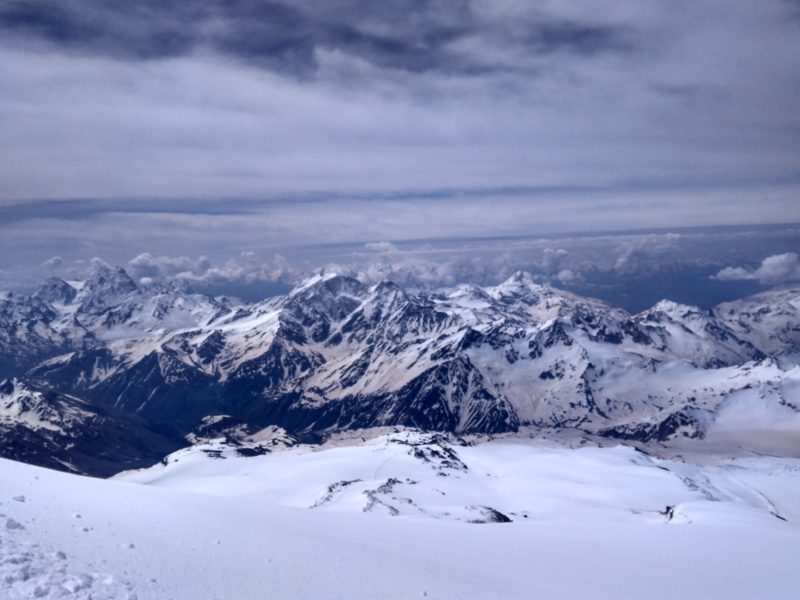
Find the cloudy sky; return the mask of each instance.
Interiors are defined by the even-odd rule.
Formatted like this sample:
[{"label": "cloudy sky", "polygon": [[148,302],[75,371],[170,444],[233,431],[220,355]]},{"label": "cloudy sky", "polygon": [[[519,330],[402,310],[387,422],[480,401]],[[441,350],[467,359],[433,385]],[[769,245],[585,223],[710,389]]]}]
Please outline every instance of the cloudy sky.
[{"label": "cloudy sky", "polygon": [[[469,252],[482,244],[518,267],[512,245],[484,240],[615,231],[704,226],[800,223],[800,3],[795,0],[439,0],[295,0],[288,2],[253,0],[3,0],[0,13],[0,285],[42,273],[78,268],[95,256],[149,273],[238,274],[270,282],[314,265],[337,262],[365,269],[434,248],[470,263]],[[762,260],[796,251],[796,235],[769,254],[761,245],[739,263],[718,259],[722,281],[758,282]],[[577,253],[550,241],[525,260],[546,270],[546,249]],[[604,261],[616,264],[638,237],[613,242]],[[481,266],[489,280],[503,269]]]}]

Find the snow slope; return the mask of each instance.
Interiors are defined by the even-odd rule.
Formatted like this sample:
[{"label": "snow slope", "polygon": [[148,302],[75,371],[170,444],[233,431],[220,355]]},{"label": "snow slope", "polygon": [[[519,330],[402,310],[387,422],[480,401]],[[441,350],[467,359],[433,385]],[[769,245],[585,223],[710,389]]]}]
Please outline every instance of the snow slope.
[{"label": "snow slope", "polygon": [[[361,512],[474,522],[494,522],[500,514],[514,520],[596,520],[664,522],[662,512],[668,504],[687,514],[694,510],[683,506],[709,500],[731,502],[800,522],[800,509],[794,497],[800,490],[800,458],[720,459],[706,466],[660,459],[628,446],[567,448],[556,444],[510,438],[475,444],[453,435],[399,429],[367,440],[344,436],[321,445],[275,446],[260,453],[245,451],[254,448],[254,444],[227,444],[222,438],[177,451],[152,468],[120,473],[114,479],[225,497],[246,497],[272,504],[329,511]],[[764,488],[762,497],[754,501],[752,493],[741,494],[721,492],[734,479],[750,490],[749,478],[766,471],[776,474],[775,485]]]},{"label": "snow slope", "polygon": [[[176,453],[163,465],[108,480],[88,479],[0,459],[0,598],[40,597],[235,600],[274,598],[543,598],[565,600],[582,598],[793,599],[800,584],[796,561],[800,547],[800,460],[749,458],[705,466],[658,460],[626,447],[569,449],[505,441],[463,447],[457,438],[398,431],[369,441],[314,448],[302,446],[244,459],[232,448],[212,443]],[[476,525],[469,520],[504,521],[483,506],[509,517],[513,521]],[[667,505],[675,506],[671,517],[663,514]],[[336,482],[361,480],[336,487]]]}]

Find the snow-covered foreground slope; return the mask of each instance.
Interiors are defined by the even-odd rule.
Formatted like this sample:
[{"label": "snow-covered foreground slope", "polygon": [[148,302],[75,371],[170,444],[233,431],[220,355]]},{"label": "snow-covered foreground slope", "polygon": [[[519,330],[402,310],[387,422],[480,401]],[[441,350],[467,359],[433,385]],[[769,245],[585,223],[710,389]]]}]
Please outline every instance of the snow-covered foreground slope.
[{"label": "snow-covered foreground slope", "polygon": [[[800,582],[796,561],[800,547],[800,460],[748,458],[702,467],[654,459],[627,447],[570,449],[503,441],[463,447],[456,439],[407,432],[390,434],[365,443],[321,448],[300,447],[244,458],[233,448],[210,444],[172,455],[167,465],[125,474],[114,480],[87,479],[0,459],[0,598],[46,597],[167,599],[360,598],[743,598],[794,599]],[[513,522],[476,525],[464,520],[491,520],[501,512]],[[661,513],[668,504],[675,507],[671,518]]]},{"label": "snow-covered foreground slope", "polygon": [[[178,451],[154,467],[120,474],[115,479],[224,497],[247,497],[272,504],[337,512],[361,512],[477,522],[536,520],[665,522],[665,506],[675,506],[676,514],[689,521],[698,501],[739,503],[800,523],[800,470],[800,459],[732,459],[704,466],[660,459],[626,446],[572,448],[512,438],[473,445],[453,435],[407,430],[388,433],[363,442],[358,438],[344,439],[321,446],[302,445],[251,457],[253,445],[235,446],[217,440]],[[777,476],[758,494],[748,480],[765,470]]]}]

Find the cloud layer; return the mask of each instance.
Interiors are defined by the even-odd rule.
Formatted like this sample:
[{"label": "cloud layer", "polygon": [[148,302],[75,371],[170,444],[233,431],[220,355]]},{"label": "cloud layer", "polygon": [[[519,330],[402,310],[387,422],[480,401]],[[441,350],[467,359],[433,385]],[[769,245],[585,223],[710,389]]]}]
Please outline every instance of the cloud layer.
[{"label": "cloud layer", "polygon": [[423,0],[389,0],[377,3],[366,0],[336,0],[323,3],[306,1],[210,0],[200,3],[148,0],[132,3],[97,0],[12,0],[0,8],[0,25],[6,34],[24,41],[39,41],[61,49],[128,60],[168,59],[192,53],[199,48],[207,48],[264,69],[301,77],[314,74],[322,68],[320,56],[334,51],[378,67],[414,73],[430,72],[473,75],[499,70],[523,69],[525,64],[512,65],[496,56],[485,57],[470,49],[503,46],[518,55],[563,52],[586,55],[629,51],[637,46],[636,32],[622,23],[598,21],[595,15],[587,21],[556,11],[485,1],[454,0],[438,4]]},{"label": "cloud layer", "polygon": [[[408,287],[430,289],[462,283],[495,285],[519,270],[530,272],[537,281],[599,298],[632,311],[641,310],[664,298],[707,307],[762,290],[769,286],[791,280],[792,269],[797,270],[798,256],[786,251],[773,255],[753,270],[723,269],[729,263],[758,265],[769,250],[796,248],[800,239],[800,231],[795,227],[691,229],[665,233],[629,233],[594,235],[412,241],[387,241],[295,247],[287,257],[261,248],[245,248],[214,257],[143,252],[133,256],[105,261],[125,267],[143,285],[177,282],[204,293],[233,295],[255,300],[282,293],[313,274],[326,271],[353,275],[369,283],[388,279]],[[31,290],[47,276],[54,274],[66,279],[84,279],[96,262],[56,256],[23,273],[0,271],[0,289],[23,280]]]},{"label": "cloud layer", "polygon": [[[765,203],[760,221],[781,220],[774,196],[797,190],[800,116],[794,108],[800,87],[800,75],[794,66],[800,28],[793,3],[777,0],[756,2],[624,0],[600,4],[587,0],[531,3],[490,0],[292,1],[243,0],[107,2],[99,0],[10,0],[0,5],[0,123],[0,203],[47,198],[70,199],[211,198],[226,206],[243,199],[314,193],[333,196],[425,193],[455,198],[477,193],[535,200],[544,190],[572,199],[599,192],[624,194],[626,208],[654,204],[645,225],[655,225],[663,208],[649,195],[675,188],[697,200],[735,190],[747,200],[729,200],[744,209],[756,198]],[[730,218],[717,204],[711,217]],[[666,210],[681,211],[678,200]]]}]

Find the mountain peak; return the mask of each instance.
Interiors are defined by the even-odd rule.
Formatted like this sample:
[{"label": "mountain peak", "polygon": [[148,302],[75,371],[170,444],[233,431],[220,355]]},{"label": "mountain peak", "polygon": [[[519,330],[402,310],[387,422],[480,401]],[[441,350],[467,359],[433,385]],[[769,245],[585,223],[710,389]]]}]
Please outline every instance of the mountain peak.
[{"label": "mountain peak", "polygon": [[98,261],[93,263],[93,267],[90,275],[81,290],[81,295],[85,296],[88,294],[95,295],[99,293],[105,294],[122,295],[137,291],[139,289],[137,285],[134,281],[122,267],[114,267]]},{"label": "mountain peak", "polygon": [[662,299],[652,307],[644,312],[645,315],[654,315],[658,313],[663,313],[673,318],[683,318],[690,315],[698,315],[704,312],[699,307],[685,304],[666,299]]},{"label": "mountain peak", "polygon": [[15,388],[15,379],[3,379],[0,383],[0,395],[10,395],[14,392]]},{"label": "mountain peak", "polygon": [[309,297],[317,295],[321,293],[325,295],[337,296],[341,295],[362,296],[367,291],[367,286],[354,277],[334,272],[332,273],[320,273],[306,280],[293,289],[289,294],[289,297]]},{"label": "mountain peak", "polygon": [[34,296],[46,302],[62,304],[69,304],[73,302],[77,294],[77,289],[58,277],[53,276],[48,278],[38,289],[35,293]]},{"label": "mountain peak", "polygon": [[537,303],[546,298],[563,296],[572,297],[569,293],[553,288],[548,284],[537,283],[533,276],[529,272],[517,271],[505,281],[494,287],[486,288],[487,293],[496,300],[513,303],[522,300],[525,304]]},{"label": "mountain peak", "polygon": [[533,277],[530,273],[523,271],[516,271],[513,275],[495,287],[489,289],[495,293],[491,294],[497,296],[517,295],[532,290],[539,291],[543,289],[543,286],[535,282]]},{"label": "mountain peak", "polygon": [[392,281],[388,280],[384,280],[374,285],[371,289],[372,293],[376,296],[385,299],[393,299],[399,297],[405,297],[407,296],[406,292],[402,288]]}]

